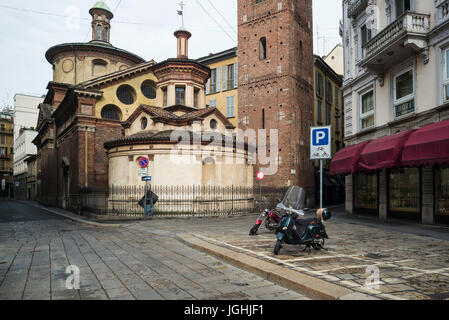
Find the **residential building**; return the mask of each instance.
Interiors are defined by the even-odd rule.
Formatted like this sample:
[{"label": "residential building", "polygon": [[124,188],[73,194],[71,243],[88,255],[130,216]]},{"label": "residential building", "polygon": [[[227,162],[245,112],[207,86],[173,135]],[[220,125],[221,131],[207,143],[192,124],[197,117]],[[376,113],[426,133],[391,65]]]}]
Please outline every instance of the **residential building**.
[{"label": "residential building", "polygon": [[39,104],[43,102],[44,97],[35,96],[24,94],[16,94],[14,97],[14,111],[13,115],[14,121],[14,158],[13,169],[14,167],[15,195],[15,199],[26,199],[27,193],[26,181],[27,165],[24,161],[27,156],[31,155],[35,155],[37,152],[36,146],[32,142],[37,134],[36,128],[38,120]]},{"label": "residential building", "polygon": [[27,195],[26,199],[29,200],[37,200],[39,199],[38,190],[38,183],[40,179],[41,178],[37,176],[37,163],[36,161],[37,155],[31,155],[24,160],[27,165],[27,177],[26,181],[27,189]]},{"label": "residential building", "polygon": [[422,1],[414,0],[388,0],[384,1],[344,0],[343,7],[344,81],[343,86],[345,125],[345,143],[347,147],[335,156],[331,166],[331,173],[346,174],[346,210],[350,212],[374,214],[382,219],[393,217],[411,219],[427,224],[449,222],[449,28],[449,0]]},{"label": "residential building", "polygon": [[14,194],[13,185],[14,182],[13,177],[13,142],[14,122],[12,115],[12,111],[5,107],[0,113],[0,199],[12,198]]},{"label": "residential building", "polygon": [[342,77],[343,77],[344,73],[344,62],[343,64],[344,54],[343,47],[341,44],[337,44],[330,52],[329,54],[321,58],[334,70],[336,74]]},{"label": "residential building", "polygon": [[[31,142],[34,140],[38,133],[37,131],[31,128],[23,128],[19,130],[19,135],[15,141],[14,148],[14,170],[15,192],[15,199],[27,199],[28,195],[27,186],[27,172],[28,166],[25,160],[30,156],[37,154],[37,147]],[[37,106],[36,104],[36,110],[38,110]],[[37,123],[37,116],[36,118],[36,125]]]},{"label": "residential building", "polygon": [[211,76],[206,85],[206,104],[211,107],[217,107],[235,127],[238,127],[238,66],[237,47],[235,47],[221,52],[197,59],[197,62],[208,66],[211,70]]},{"label": "residential building", "polygon": [[[343,147],[344,136],[343,131],[343,100],[341,87],[343,81],[342,76],[338,75],[331,66],[326,63],[324,59],[314,54],[314,126],[331,126],[331,157]],[[323,185],[324,195],[323,200],[325,205],[330,205],[344,201],[344,179],[338,179],[329,175],[330,160],[323,160],[323,171],[324,177]],[[313,161],[315,170],[315,197],[319,200],[319,160]],[[334,61],[334,66],[338,67],[339,64]],[[343,58],[339,61],[343,66]]]},{"label": "residential building", "polygon": [[[308,199],[313,198],[314,181],[313,168],[309,151],[310,127],[313,123],[313,55],[312,0],[299,1],[287,0],[280,1],[254,0],[238,0],[238,47],[239,67],[238,76],[239,80],[238,111],[239,129],[265,130],[266,134],[259,134],[258,139],[266,142],[267,155],[275,155],[277,170],[275,174],[267,175],[262,184],[268,186],[283,187],[293,185],[299,185],[309,190]],[[254,175],[260,170],[266,170],[267,166],[258,161],[254,169]],[[278,141],[270,141],[271,129],[278,130]]]}]

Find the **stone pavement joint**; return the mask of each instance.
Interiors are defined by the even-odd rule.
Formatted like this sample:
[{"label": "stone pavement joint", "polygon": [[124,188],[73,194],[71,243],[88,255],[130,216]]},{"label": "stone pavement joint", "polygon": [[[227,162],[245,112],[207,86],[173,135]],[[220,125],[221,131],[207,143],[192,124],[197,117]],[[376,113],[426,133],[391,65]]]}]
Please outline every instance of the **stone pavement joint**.
[{"label": "stone pavement joint", "polygon": [[200,239],[189,234],[179,234],[176,238],[183,243],[193,248],[207,253],[227,262],[259,275],[271,282],[278,284],[292,290],[297,291],[309,297],[320,299],[338,299],[350,297],[354,292],[348,289],[301,273],[296,271],[287,269],[268,262],[263,261],[228,249],[216,246]]}]

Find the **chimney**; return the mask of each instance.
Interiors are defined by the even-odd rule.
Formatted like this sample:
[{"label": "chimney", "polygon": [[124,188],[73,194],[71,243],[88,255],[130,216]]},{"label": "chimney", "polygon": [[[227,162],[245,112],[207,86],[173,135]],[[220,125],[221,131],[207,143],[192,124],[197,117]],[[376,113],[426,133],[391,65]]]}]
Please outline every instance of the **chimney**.
[{"label": "chimney", "polygon": [[188,59],[188,41],[189,39],[192,35],[189,31],[183,29],[176,31],[174,34],[177,39],[177,58],[180,59]]}]

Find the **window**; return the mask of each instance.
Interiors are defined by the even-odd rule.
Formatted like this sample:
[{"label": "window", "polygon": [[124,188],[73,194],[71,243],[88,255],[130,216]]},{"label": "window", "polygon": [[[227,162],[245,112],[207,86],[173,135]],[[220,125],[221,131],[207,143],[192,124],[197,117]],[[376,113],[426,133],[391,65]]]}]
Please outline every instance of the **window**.
[{"label": "window", "polygon": [[262,129],[265,129],[265,111],[266,110],[262,109]]},{"label": "window", "polygon": [[194,107],[197,108],[198,108],[199,104],[199,89],[195,88],[194,91]]},{"label": "window", "polygon": [[320,72],[317,71],[316,74],[316,95],[319,97],[323,97],[324,89],[324,82],[323,77]]},{"label": "window", "polygon": [[318,105],[317,120],[319,124],[322,124],[322,103],[319,99],[318,101]]},{"label": "window", "polygon": [[135,99],[135,94],[134,90],[131,86],[127,85],[121,85],[117,90],[117,96],[120,101],[125,104],[129,105],[134,103]]},{"label": "window", "polygon": [[371,29],[368,29],[366,25],[366,24],[362,26],[360,30],[361,34],[361,44],[362,46],[366,44],[372,38],[372,34]]},{"label": "window", "polygon": [[217,124],[218,124],[216,120],[214,119],[213,118],[210,122],[210,127],[213,131],[214,130],[217,128]]},{"label": "window", "polygon": [[5,169],[6,167],[6,161],[4,160],[0,160],[0,167],[1,169]]},{"label": "window", "polygon": [[[235,64],[230,64],[232,65],[228,65],[227,68],[225,68],[227,71],[226,86],[224,89],[224,90],[229,89],[227,90],[235,88],[234,87],[235,76],[234,71],[235,73]],[[223,80],[225,80],[224,78]]]},{"label": "window", "polygon": [[217,100],[213,99],[215,100],[210,100],[209,105],[211,107],[217,107]]},{"label": "window", "polygon": [[0,124],[0,131],[5,131],[6,129],[6,128],[5,124]]},{"label": "window", "polygon": [[155,99],[156,97],[156,87],[154,82],[150,80],[147,80],[143,82],[141,86],[141,90],[144,96],[149,99]]},{"label": "window", "polygon": [[261,37],[259,41],[259,59],[261,60],[265,60],[267,58],[266,49],[266,39],[265,37]]},{"label": "window", "polygon": [[6,145],[6,136],[4,135],[0,135],[0,145]]},{"label": "window", "polygon": [[409,0],[396,0],[395,8],[396,10],[396,18],[397,18],[407,11],[411,10],[411,1]]},{"label": "window", "polygon": [[108,30],[109,30],[107,27],[103,30],[105,30],[104,36],[105,35],[104,37],[105,41],[109,42],[107,41],[109,41],[108,38],[109,34],[108,36]]},{"label": "window", "polygon": [[141,129],[144,130],[147,128],[148,123],[148,119],[146,117],[142,117],[144,118],[141,118]]},{"label": "window", "polygon": [[97,25],[97,40],[102,40],[102,30],[101,25]]},{"label": "window", "polygon": [[0,147],[0,155],[7,155],[7,148],[5,147]]},{"label": "window", "polygon": [[435,177],[435,181],[436,189],[435,187],[436,201],[436,214],[439,216],[449,216],[449,168],[446,164],[436,169]]},{"label": "window", "polygon": [[374,91],[369,91],[371,92],[366,93],[361,96],[361,110],[360,114],[361,128],[363,130],[371,127],[374,126]]},{"label": "window", "polygon": [[119,108],[117,106],[113,105],[108,105],[104,107],[101,112],[101,117],[104,119],[120,121],[121,117],[121,112]]},{"label": "window", "polygon": [[402,168],[400,169],[391,169],[389,176],[389,211],[394,211],[415,213],[419,213],[421,208],[420,201],[420,170],[417,168]]},{"label": "window", "polygon": [[414,80],[413,69],[410,69],[394,77],[394,109],[395,117],[400,117],[407,114],[411,113],[415,111],[414,92]]},{"label": "window", "polygon": [[226,114],[227,118],[231,118],[235,117],[234,108],[234,96],[230,96],[226,98]]},{"label": "window", "polygon": [[444,95],[444,101],[449,101],[449,49],[445,50],[445,55],[444,60],[445,64],[444,81],[444,85],[443,89]]},{"label": "window", "polygon": [[299,45],[299,58],[301,64],[303,61],[303,44],[302,40],[300,40]]},{"label": "window", "polygon": [[185,87],[183,86],[177,86],[175,89],[176,101],[176,105],[185,105]]},{"label": "window", "polygon": [[338,108],[339,108],[339,104],[340,96],[339,88],[337,87],[335,87],[335,107]]},{"label": "window", "polygon": [[105,75],[107,72],[107,62],[103,60],[99,59],[95,59],[92,63],[92,76],[97,77]]},{"label": "window", "polygon": [[209,84],[209,93],[212,94],[216,93],[220,91],[220,85],[219,76],[220,68],[216,68],[211,70],[211,76]]},{"label": "window", "polygon": [[332,104],[333,100],[333,87],[330,81],[328,80],[326,80],[326,101],[331,104]]},{"label": "window", "polygon": [[332,115],[331,109],[332,111],[331,107],[327,107],[326,110],[326,125],[331,125],[331,113]]},{"label": "window", "polygon": [[168,98],[167,91],[167,87],[163,87],[165,88],[162,88],[163,96],[163,106],[167,106],[167,96]]}]

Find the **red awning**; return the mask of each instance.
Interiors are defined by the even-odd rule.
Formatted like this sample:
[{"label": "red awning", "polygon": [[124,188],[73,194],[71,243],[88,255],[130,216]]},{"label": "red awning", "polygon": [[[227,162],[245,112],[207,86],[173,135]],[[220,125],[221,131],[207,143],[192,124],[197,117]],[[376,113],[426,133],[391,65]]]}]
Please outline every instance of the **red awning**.
[{"label": "red awning", "polygon": [[359,157],[364,148],[370,141],[365,142],[361,143],[341,149],[340,151],[336,153],[331,163],[330,170],[330,174],[332,175],[349,174],[354,172],[358,170],[358,165]]},{"label": "red awning", "polygon": [[401,161],[402,149],[408,138],[416,130],[409,130],[409,131],[398,133],[390,136],[386,136],[372,141],[366,145],[359,157],[359,168],[367,170],[377,170],[381,169],[401,166]]},{"label": "red awning", "polygon": [[449,163],[449,120],[448,120],[422,127],[411,134],[404,146],[401,161],[403,166],[408,166],[431,165],[439,163]]}]

